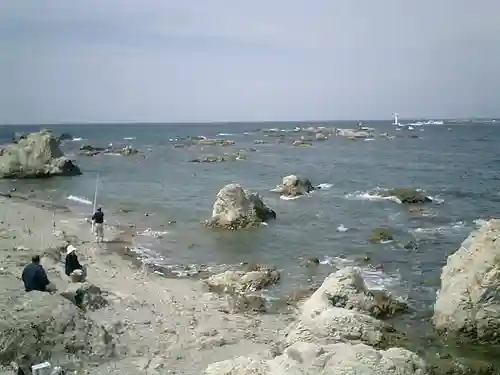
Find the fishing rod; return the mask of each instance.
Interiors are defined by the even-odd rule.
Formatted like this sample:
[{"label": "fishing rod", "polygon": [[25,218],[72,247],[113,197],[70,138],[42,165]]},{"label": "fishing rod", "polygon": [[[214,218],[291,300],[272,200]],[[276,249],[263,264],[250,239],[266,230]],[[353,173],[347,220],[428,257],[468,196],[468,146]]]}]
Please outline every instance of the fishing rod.
[{"label": "fishing rod", "polygon": [[[95,187],[95,191],[93,205],[93,210],[92,215],[96,212],[97,204],[98,183],[99,181],[99,175],[97,172]],[[92,233],[94,230],[94,221],[92,221]]]}]

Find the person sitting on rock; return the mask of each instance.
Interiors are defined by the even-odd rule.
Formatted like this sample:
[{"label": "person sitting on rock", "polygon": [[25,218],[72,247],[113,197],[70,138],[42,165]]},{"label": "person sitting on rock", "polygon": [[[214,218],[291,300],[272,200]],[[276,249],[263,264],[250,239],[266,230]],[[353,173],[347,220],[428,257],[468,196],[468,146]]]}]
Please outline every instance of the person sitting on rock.
[{"label": "person sitting on rock", "polygon": [[55,287],[51,284],[43,267],[40,263],[40,255],[36,255],[32,257],[32,262],[25,267],[22,274],[22,278],[25,288],[26,292],[35,291],[51,292],[55,291]]},{"label": "person sitting on rock", "polygon": [[83,281],[85,278],[85,268],[81,265],[75,252],[76,247],[70,244],[67,248],[65,260],[65,271],[66,275],[71,277],[76,280]]}]

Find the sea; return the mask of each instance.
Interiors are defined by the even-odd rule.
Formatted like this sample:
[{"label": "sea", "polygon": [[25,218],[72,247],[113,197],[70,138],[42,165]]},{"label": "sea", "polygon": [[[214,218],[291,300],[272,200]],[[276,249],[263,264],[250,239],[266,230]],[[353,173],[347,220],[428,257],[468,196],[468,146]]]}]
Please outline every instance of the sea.
[{"label": "sea", "polygon": [[[440,272],[448,256],[457,250],[464,239],[485,220],[500,216],[500,124],[494,121],[453,121],[418,123],[410,130],[393,126],[389,121],[365,121],[363,125],[390,136],[356,141],[341,136],[313,142],[311,147],[294,147],[291,140],[300,138],[294,128],[319,127],[355,128],[358,122],[340,121],[261,123],[159,124],[79,124],[31,126],[0,126],[0,144],[10,142],[14,132],[28,132],[48,128],[56,134],[69,133],[74,139],[62,143],[63,152],[75,159],[83,172],[82,176],[26,180],[0,180],[0,192],[12,189],[67,205],[82,218],[91,215],[95,192],[109,222],[136,226],[138,245],[134,251],[144,262],[155,265],[167,277],[195,277],[200,270],[215,272],[245,262],[274,265],[281,270],[282,282],[266,291],[269,299],[278,298],[297,289],[320,282],[331,272],[348,265],[361,266],[368,282],[375,287],[385,288],[408,299],[413,312],[403,323],[414,328],[426,325],[440,284]],[[277,220],[257,229],[241,231],[221,231],[204,228],[203,221],[210,218],[216,194],[225,184],[237,183],[260,194],[266,204],[276,212]],[[306,178],[323,188],[299,199],[284,200],[272,190],[289,173]],[[379,190],[397,187],[420,189],[433,200],[420,212],[413,212],[406,206],[380,195]],[[98,146],[129,144],[141,151],[142,156],[97,155],[92,157],[77,155],[82,144]],[[233,140],[234,146],[173,147],[190,135]],[[244,150],[246,159],[216,163],[191,163],[191,159],[208,154],[233,153]],[[396,240],[386,243],[371,243],[371,232],[378,227],[390,227]],[[312,258],[319,258],[320,266],[306,268],[303,263]],[[285,142],[277,142],[277,133],[284,134]],[[261,139],[269,143],[258,144]]]}]

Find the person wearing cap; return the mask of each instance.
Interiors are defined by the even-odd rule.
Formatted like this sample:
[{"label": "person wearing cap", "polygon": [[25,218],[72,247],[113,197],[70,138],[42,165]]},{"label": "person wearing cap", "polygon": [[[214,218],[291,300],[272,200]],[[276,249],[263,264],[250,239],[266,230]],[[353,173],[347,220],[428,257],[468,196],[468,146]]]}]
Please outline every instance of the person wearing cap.
[{"label": "person wearing cap", "polygon": [[71,276],[75,273],[80,273],[81,278],[84,279],[85,275],[85,270],[83,266],[81,265],[75,252],[76,248],[76,247],[72,245],[68,245],[66,252],[65,265],[65,272],[67,276]]},{"label": "person wearing cap", "polygon": [[103,242],[103,232],[104,214],[101,208],[98,208],[97,210],[92,217],[92,220],[94,224],[94,229],[96,237],[96,241],[99,242]]}]

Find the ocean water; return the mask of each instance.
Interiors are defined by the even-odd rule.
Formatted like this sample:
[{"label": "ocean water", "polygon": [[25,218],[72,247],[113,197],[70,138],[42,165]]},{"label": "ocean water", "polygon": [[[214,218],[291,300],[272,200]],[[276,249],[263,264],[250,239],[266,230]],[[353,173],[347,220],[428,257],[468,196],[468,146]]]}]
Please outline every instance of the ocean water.
[{"label": "ocean water", "polygon": [[[122,224],[135,223],[140,237],[143,255],[150,261],[175,270],[183,270],[190,265],[220,266],[248,262],[271,264],[282,270],[282,282],[268,292],[272,295],[282,295],[308,283],[321,280],[337,268],[350,263],[363,266],[370,281],[406,296],[417,313],[407,318],[420,322],[419,316],[431,310],[439,284],[441,267],[480,220],[500,216],[500,126],[493,123],[467,122],[417,127],[413,132],[405,130],[397,131],[389,122],[372,121],[364,124],[395,136],[391,139],[378,138],[372,141],[354,141],[341,137],[332,137],[309,148],[294,148],[287,142],[279,144],[274,137],[267,137],[260,129],[271,128],[290,129],[312,125],[332,127],[355,127],[355,122],[208,124],[156,125],[147,124],[119,125],[98,124],[45,126],[57,133],[68,132],[78,140],[63,143],[64,151],[75,158],[83,171],[83,176],[44,180],[0,181],[1,192],[13,187],[22,192],[30,192],[67,204],[79,215],[91,215],[92,206],[66,199],[71,195],[92,201],[98,175],[98,204],[102,205],[109,220]],[[210,217],[215,195],[227,183],[238,183],[261,194],[265,202],[277,212],[277,220],[262,228],[240,232],[227,232],[205,229],[201,222]],[[429,215],[422,216],[409,212],[408,207],[389,200],[377,199],[374,188],[408,187],[422,189],[435,200],[426,206]],[[308,196],[286,201],[271,191],[285,175],[292,173],[308,178],[315,184],[332,184]],[[90,157],[77,155],[78,148],[85,143],[99,146],[128,143],[144,152],[146,157],[101,155]],[[209,146],[190,148],[174,148],[175,139],[190,136],[218,137],[235,140],[235,146]],[[189,160],[204,153],[218,154],[247,149],[247,159],[209,164],[190,163]],[[397,241],[383,244],[370,243],[370,232],[381,225],[392,228]],[[14,131],[34,131],[41,127],[0,127],[0,144],[10,141]],[[315,270],[302,266],[303,259],[318,257],[322,264]],[[400,245],[411,241],[418,243],[418,248],[406,249]],[[256,145],[254,140],[268,139],[270,144]],[[154,231],[163,232],[161,238],[150,235]],[[286,139],[297,139],[292,132]]]}]

